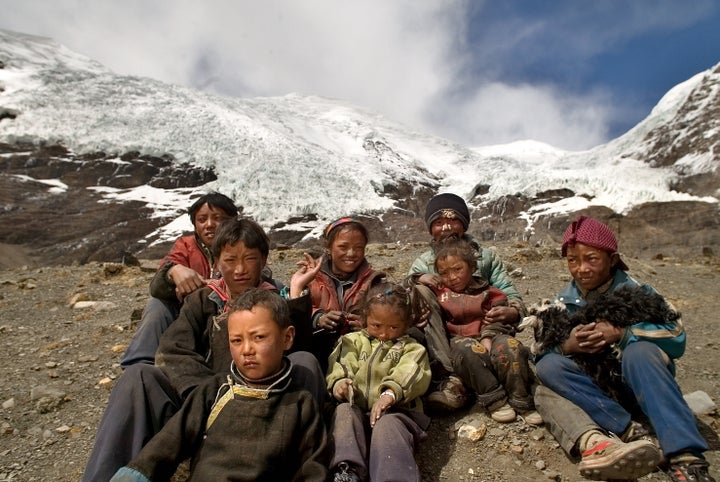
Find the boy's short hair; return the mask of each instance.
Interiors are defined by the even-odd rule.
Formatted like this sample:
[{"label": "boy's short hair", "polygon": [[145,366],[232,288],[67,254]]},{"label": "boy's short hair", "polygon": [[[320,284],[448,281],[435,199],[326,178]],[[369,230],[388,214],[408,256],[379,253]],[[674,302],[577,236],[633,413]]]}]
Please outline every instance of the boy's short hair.
[{"label": "boy's short hair", "polygon": [[225,220],[217,229],[211,248],[211,253],[214,258],[219,258],[223,247],[227,245],[233,246],[241,241],[247,249],[258,249],[266,259],[269,253],[269,239],[261,226],[251,219],[237,216]]},{"label": "boy's short hair", "polygon": [[218,208],[222,210],[230,217],[237,216],[238,210],[232,199],[218,192],[210,192],[200,197],[192,204],[188,210],[188,213],[193,224],[194,224],[196,215],[202,206],[206,204],[212,208]]},{"label": "boy's short hair", "polygon": [[286,301],[278,294],[273,291],[259,288],[250,288],[236,297],[230,302],[228,310],[228,316],[234,312],[239,311],[249,311],[258,306],[266,308],[271,314],[272,319],[276,322],[281,329],[291,326],[290,311]]},{"label": "boy's short hair", "polygon": [[447,238],[441,242],[438,246],[434,265],[436,270],[438,269],[438,260],[442,260],[450,256],[454,256],[459,258],[466,262],[469,268],[475,272],[478,256],[478,254],[474,246],[465,239]]}]

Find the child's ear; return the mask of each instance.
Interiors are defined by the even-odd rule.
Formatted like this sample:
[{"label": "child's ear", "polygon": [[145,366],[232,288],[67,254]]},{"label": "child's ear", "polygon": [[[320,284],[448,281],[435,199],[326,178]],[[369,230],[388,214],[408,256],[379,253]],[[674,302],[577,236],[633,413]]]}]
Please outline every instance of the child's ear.
[{"label": "child's ear", "polygon": [[285,350],[289,350],[292,346],[294,340],[295,332],[295,328],[294,326],[290,326],[284,330],[284,348]]}]

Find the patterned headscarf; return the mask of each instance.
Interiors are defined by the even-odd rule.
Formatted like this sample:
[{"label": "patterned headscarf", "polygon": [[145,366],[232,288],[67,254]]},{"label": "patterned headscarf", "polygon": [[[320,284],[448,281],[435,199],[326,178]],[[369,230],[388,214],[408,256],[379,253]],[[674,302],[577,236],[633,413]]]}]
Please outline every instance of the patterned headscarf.
[{"label": "patterned headscarf", "polygon": [[568,246],[573,246],[577,243],[579,243],[606,251],[611,254],[618,254],[618,262],[617,267],[622,270],[626,271],[630,268],[619,257],[617,240],[614,234],[607,225],[593,218],[581,215],[568,227],[563,236],[562,245],[562,256],[566,257]]}]

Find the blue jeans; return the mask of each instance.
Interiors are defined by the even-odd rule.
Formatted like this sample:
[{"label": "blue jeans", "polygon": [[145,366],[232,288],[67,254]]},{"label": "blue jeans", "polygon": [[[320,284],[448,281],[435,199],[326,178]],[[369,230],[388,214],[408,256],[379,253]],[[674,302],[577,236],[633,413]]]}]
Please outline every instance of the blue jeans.
[{"label": "blue jeans", "polygon": [[122,368],[124,369],[131,365],[138,363],[154,364],[155,360],[155,353],[159,345],[160,337],[169,326],[179,315],[179,308],[158,298],[151,297],[143,311],[140,323],[127,349],[120,362]]},{"label": "blue jeans", "polygon": [[[667,364],[659,347],[649,342],[640,341],[629,344],[624,350],[622,361],[622,374],[625,387],[650,422],[657,436],[661,448],[666,456],[686,451],[699,454],[709,449],[699,432],[694,415],[683,398],[682,393],[673,375],[672,365]],[[536,373],[542,383],[556,393],[572,402],[588,414],[602,429],[621,435],[630,424],[631,416],[627,409],[600,389],[588,375],[584,373],[572,359],[555,353],[549,353],[536,362]]]}]

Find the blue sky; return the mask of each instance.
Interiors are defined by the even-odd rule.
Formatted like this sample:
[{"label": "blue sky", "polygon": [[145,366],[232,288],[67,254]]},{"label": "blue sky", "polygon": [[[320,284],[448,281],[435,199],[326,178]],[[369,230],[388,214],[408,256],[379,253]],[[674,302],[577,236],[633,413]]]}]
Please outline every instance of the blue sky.
[{"label": "blue sky", "polygon": [[668,0],[446,1],[415,0],[347,2],[308,0],[302,2],[211,0],[126,0],[120,3],[109,0],[0,0],[0,28],[51,37],[73,50],[94,58],[119,74],[142,75],[227,96],[274,96],[294,92],[342,99],[422,131],[472,146],[497,144],[533,138],[566,149],[586,149],[619,136],[642,119],[669,88],[720,62],[720,4],[714,0],[672,1]]}]

